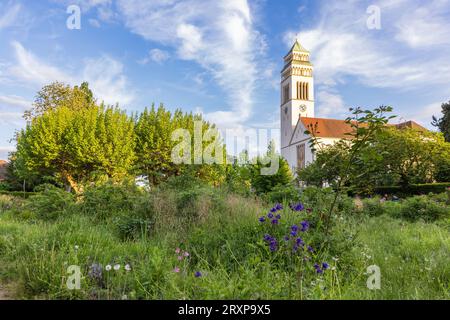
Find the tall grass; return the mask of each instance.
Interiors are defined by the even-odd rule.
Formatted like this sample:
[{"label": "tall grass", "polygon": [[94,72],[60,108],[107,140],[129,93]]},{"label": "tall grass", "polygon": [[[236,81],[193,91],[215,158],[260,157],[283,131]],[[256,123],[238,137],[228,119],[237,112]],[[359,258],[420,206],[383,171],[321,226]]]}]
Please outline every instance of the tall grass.
[{"label": "tall grass", "polygon": [[[448,299],[450,277],[448,264],[450,248],[449,229],[445,219],[434,222],[411,222],[396,215],[389,216],[390,204],[380,213],[370,214],[367,206],[359,211],[348,198],[338,204],[341,213],[334,217],[333,230],[326,243],[320,231],[320,211],[330,195],[319,190],[304,192],[302,202],[313,211],[292,212],[285,202],[280,224],[275,227],[258,222],[258,218],[267,214],[272,206],[256,197],[244,197],[193,182],[172,181],[160,188],[149,193],[130,186],[100,186],[87,191],[82,199],[72,201],[54,190],[18,203],[12,198],[0,198],[0,267],[0,282],[12,282],[17,290],[16,297],[28,299],[38,298],[55,299],[360,299]],[[317,250],[310,256],[314,260],[330,263],[329,269],[322,274],[315,272],[312,261],[306,262],[288,251],[271,252],[262,237],[269,232],[280,239],[292,225],[305,219],[311,221],[311,230],[301,236]],[[380,266],[382,274],[382,288],[378,291],[367,290],[365,269],[372,264]],[[80,290],[68,290],[66,283],[69,275],[66,268],[71,265],[81,266],[82,276]],[[62,202],[52,201],[53,198],[67,200]],[[114,265],[120,265],[120,270],[114,270]],[[201,277],[194,276],[200,271]]]}]

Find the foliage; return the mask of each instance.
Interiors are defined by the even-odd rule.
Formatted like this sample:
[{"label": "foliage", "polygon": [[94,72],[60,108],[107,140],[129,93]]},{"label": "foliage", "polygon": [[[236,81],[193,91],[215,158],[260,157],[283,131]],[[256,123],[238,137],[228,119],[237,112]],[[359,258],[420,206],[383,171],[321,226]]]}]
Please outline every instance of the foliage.
[{"label": "foliage", "polygon": [[72,87],[60,82],[55,82],[45,86],[38,92],[33,105],[33,107],[25,112],[24,117],[28,122],[35,118],[40,116],[49,111],[53,111],[60,107],[65,107],[75,111],[79,111],[90,108],[96,104],[95,100],[87,82],[83,82],[80,86],[76,86]]},{"label": "foliage", "polygon": [[450,101],[442,104],[442,118],[438,118],[434,116],[433,115],[433,120],[432,124],[440,130],[443,134],[447,142],[450,142]]},{"label": "foliage", "polygon": [[421,195],[431,193],[436,193],[434,194],[442,193],[446,191],[446,189],[450,187],[450,183],[433,183],[431,184],[415,184],[407,186],[408,187],[394,186],[376,187],[374,190],[376,194],[382,195],[386,194],[391,195],[404,196]]},{"label": "foliage", "polygon": [[134,140],[133,123],[126,114],[116,108],[93,106],[89,108],[75,111],[63,106],[54,110],[50,110],[38,117],[33,119],[17,136],[17,150],[15,154],[16,170],[17,175],[23,179],[34,177],[52,176],[60,183],[71,188],[77,193],[81,193],[83,184],[89,181],[96,181],[99,177],[106,176],[118,180],[122,179],[126,175],[134,160]]},{"label": "foliage", "polygon": [[42,185],[38,191],[40,191],[37,194],[29,198],[26,209],[34,213],[36,217],[42,220],[54,220],[63,216],[67,215],[70,211],[75,203],[74,197],[72,194],[51,185]]},{"label": "foliage", "polygon": [[431,222],[436,220],[450,217],[450,209],[448,206],[442,205],[435,201],[431,200],[425,196],[414,196],[416,197],[409,198],[405,200],[399,213],[399,217],[405,219],[409,221],[413,221],[422,220],[426,222]]},{"label": "foliage", "polygon": [[[146,108],[139,116],[136,121],[136,167],[137,173],[148,177],[152,185],[156,185],[172,176],[182,174],[186,174],[200,178],[211,183],[219,183],[223,181],[225,176],[224,162],[225,148],[215,127],[202,119],[201,115],[185,114],[180,110],[176,110],[173,114],[161,105],[156,111],[154,105],[150,110]],[[190,149],[182,151],[189,155],[189,163],[175,163],[173,158],[172,152],[177,145],[184,142],[173,138],[178,129],[184,129],[188,135],[190,140],[186,142]],[[215,151],[210,155],[221,161],[222,165],[215,163],[204,164],[204,152],[209,148]],[[200,144],[203,150],[197,150],[195,145],[196,139],[200,139]],[[201,157],[201,163],[197,163],[196,153],[199,153]],[[196,126],[196,122],[200,124],[197,130]]]},{"label": "foliage", "polygon": [[267,195],[267,198],[269,202],[274,203],[292,203],[300,201],[300,189],[293,184],[294,183],[288,183],[290,184],[282,185],[278,185],[273,188]]},{"label": "foliage", "polygon": [[263,156],[259,156],[254,159],[251,165],[249,165],[251,185],[255,190],[257,194],[261,194],[270,192],[276,187],[282,187],[287,185],[292,182],[293,178],[288,162],[281,156],[275,153],[275,148],[273,140],[268,147],[267,153]]}]

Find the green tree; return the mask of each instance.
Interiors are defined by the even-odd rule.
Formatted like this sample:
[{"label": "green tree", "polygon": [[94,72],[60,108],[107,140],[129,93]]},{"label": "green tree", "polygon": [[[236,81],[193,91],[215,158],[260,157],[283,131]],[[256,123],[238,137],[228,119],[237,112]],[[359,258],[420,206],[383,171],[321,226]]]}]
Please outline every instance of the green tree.
[{"label": "green tree", "polygon": [[17,135],[17,152],[15,153],[16,175],[22,179],[37,178],[45,176],[52,176],[58,182],[78,193],[82,191],[84,183],[94,180],[101,176],[119,180],[123,178],[132,166],[134,159],[134,151],[135,145],[133,120],[124,113],[116,108],[93,105],[88,108],[76,110],[63,106],[47,110],[41,115],[33,118],[26,127]]},{"label": "green tree", "polygon": [[450,143],[450,101],[442,104],[442,114],[443,114],[442,118],[438,119],[436,118],[438,117],[433,116],[433,120],[432,125],[438,128],[444,135],[446,141]]},{"label": "green tree", "polygon": [[72,87],[66,84],[59,82],[55,82],[51,84],[44,86],[37,94],[34,102],[32,108],[24,113],[24,117],[27,121],[31,121],[32,119],[41,115],[50,110],[54,110],[59,107],[66,107],[75,110],[79,110],[91,107],[96,104],[96,102],[87,82],[83,82],[80,86],[76,86]]}]

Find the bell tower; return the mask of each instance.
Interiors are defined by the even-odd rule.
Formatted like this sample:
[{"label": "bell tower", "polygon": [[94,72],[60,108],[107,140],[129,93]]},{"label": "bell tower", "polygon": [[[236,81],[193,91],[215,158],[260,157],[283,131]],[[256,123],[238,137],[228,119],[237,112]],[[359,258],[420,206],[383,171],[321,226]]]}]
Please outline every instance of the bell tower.
[{"label": "bell tower", "polygon": [[314,117],[314,92],[313,67],[310,61],[310,54],[297,40],[284,59],[284,67],[281,73],[281,107],[280,111],[281,119],[281,149],[289,145],[291,137],[300,117]]}]

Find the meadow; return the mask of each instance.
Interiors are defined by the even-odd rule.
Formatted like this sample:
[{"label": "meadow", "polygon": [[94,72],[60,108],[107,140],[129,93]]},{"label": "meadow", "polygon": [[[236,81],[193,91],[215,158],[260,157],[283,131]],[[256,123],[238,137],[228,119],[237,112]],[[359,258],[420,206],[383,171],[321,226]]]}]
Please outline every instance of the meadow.
[{"label": "meadow", "polygon": [[[107,183],[86,189],[80,197],[51,186],[43,186],[39,192],[27,199],[4,195],[0,197],[0,282],[12,298],[23,299],[296,299],[450,299],[450,208],[447,194],[419,196],[397,201],[382,202],[377,198],[362,200],[360,204],[345,196],[341,197],[325,229],[323,215],[333,198],[333,190],[308,188],[300,193],[295,201],[286,197],[281,203],[273,203],[266,197],[237,194],[225,188],[216,188],[195,180],[178,177],[151,190],[140,189],[131,183],[120,185]],[[377,265],[382,273],[380,290],[369,290],[367,267]],[[70,290],[67,285],[70,275],[70,266],[79,266],[81,271],[80,290]]]}]

